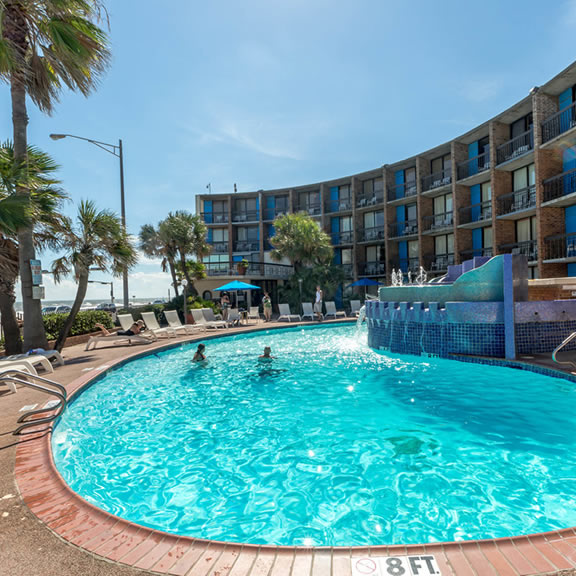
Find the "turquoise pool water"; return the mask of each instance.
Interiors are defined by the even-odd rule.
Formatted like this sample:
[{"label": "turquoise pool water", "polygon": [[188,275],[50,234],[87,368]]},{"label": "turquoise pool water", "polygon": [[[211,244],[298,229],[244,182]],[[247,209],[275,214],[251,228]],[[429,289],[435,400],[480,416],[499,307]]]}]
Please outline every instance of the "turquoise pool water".
[{"label": "turquoise pool water", "polygon": [[[55,465],[72,488],[93,504],[131,521],[175,534],[237,542],[285,545],[359,545],[426,542],[509,536],[576,526],[576,386],[570,382],[522,371],[446,360],[380,354],[369,349],[355,327],[340,325],[226,337],[206,342],[209,361],[205,367],[190,364],[195,344],[138,359],[110,372],[83,393],[67,408],[52,437]],[[256,361],[265,344],[278,358],[268,365]]]}]

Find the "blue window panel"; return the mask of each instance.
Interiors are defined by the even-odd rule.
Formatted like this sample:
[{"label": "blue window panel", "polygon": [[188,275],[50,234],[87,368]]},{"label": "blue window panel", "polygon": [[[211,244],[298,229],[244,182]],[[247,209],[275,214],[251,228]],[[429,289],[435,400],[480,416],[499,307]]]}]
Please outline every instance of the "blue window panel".
[{"label": "blue window panel", "polygon": [[568,268],[567,273],[568,277],[576,277],[576,263],[569,263],[567,267]]},{"label": "blue window panel", "polygon": [[343,289],[342,285],[339,285],[334,295],[334,299],[336,306],[338,309],[343,308]]},{"label": "blue window panel", "polygon": [[234,255],[233,258],[233,262],[240,262],[243,258],[243,256],[239,255]]},{"label": "blue window panel", "polygon": [[330,228],[332,236],[334,243],[338,243],[339,236],[340,230],[340,219],[337,217],[333,217],[330,221]]},{"label": "blue window panel", "polygon": [[[570,171],[576,168],[576,147],[572,147],[567,149],[563,151],[563,171],[565,172]],[[574,173],[564,176],[563,181],[564,195],[572,194],[572,193],[576,192],[576,178]]]},{"label": "blue window panel", "polygon": [[271,224],[268,228],[268,237],[271,238],[275,236],[275,227],[272,225]]},{"label": "blue window panel", "polygon": [[406,241],[398,243],[399,257],[400,262],[399,266],[401,271],[405,273],[408,271],[408,245]]},{"label": "blue window panel", "polygon": [[275,197],[273,196],[269,196],[265,198],[267,199],[266,200],[265,219],[273,219],[275,216]]},{"label": "blue window panel", "polygon": [[213,205],[212,201],[206,201],[205,199],[204,204],[204,222],[207,223],[213,223]]},{"label": "blue window panel", "polygon": [[[559,110],[562,111],[563,110],[572,104],[572,88],[569,88],[559,95]],[[560,115],[560,131],[565,132],[571,128],[572,114],[568,112]]]},{"label": "blue window panel", "polygon": [[395,172],[395,182],[396,186],[395,191],[395,195],[396,199],[404,198],[405,194],[405,188],[403,185],[405,182],[405,175],[404,170],[400,170]]},{"label": "blue window panel", "polygon": [[[396,209],[396,222],[401,223],[399,222],[404,222],[406,219],[406,208],[403,204],[402,206],[397,206]],[[397,234],[400,235],[404,233],[405,225],[403,224],[397,226]]]},{"label": "blue window panel", "polygon": [[481,199],[481,186],[482,185],[478,184],[470,187],[470,191],[471,205],[473,206],[471,210],[471,221],[475,222],[480,219],[481,211],[481,205],[480,207]]},{"label": "blue window panel", "polygon": [[339,265],[342,263],[341,249],[335,249],[334,252],[334,264]]},{"label": "blue window panel", "polygon": [[[478,145],[478,141],[471,143],[468,147],[468,158],[470,159],[475,158],[478,154],[479,149]],[[478,160],[477,159],[470,161],[469,168],[469,175],[477,174],[478,170]]]},{"label": "blue window panel", "polygon": [[472,230],[472,246],[474,250],[481,250],[483,247],[483,232],[482,228],[479,228]]},{"label": "blue window panel", "polygon": [[208,228],[207,233],[207,241],[208,243],[212,243],[213,241],[213,230],[210,228]]},{"label": "blue window panel", "polygon": [[330,188],[330,211],[337,211],[339,206],[339,188],[338,186],[334,186]]},{"label": "blue window panel", "polygon": [[565,207],[565,232],[568,234],[572,233],[576,233],[576,205]]}]

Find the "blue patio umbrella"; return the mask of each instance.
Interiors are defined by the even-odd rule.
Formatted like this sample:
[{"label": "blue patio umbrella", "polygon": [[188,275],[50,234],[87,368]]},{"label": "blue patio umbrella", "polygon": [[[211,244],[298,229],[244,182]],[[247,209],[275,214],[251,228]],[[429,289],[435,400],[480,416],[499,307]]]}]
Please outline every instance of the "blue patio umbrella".
[{"label": "blue patio umbrella", "polygon": [[258,286],[235,280],[218,288],[214,289],[214,291],[230,291],[251,290],[257,290],[262,289]]},{"label": "blue patio umbrella", "polygon": [[365,288],[365,300],[366,298],[367,286],[371,286],[384,285],[379,282],[378,281],[367,278],[362,278],[348,285],[347,287],[364,286]]}]

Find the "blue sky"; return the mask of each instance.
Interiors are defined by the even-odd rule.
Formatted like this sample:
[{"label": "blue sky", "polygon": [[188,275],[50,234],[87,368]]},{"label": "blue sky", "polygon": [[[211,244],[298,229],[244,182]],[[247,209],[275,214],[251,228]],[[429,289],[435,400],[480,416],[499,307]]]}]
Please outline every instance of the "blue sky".
[{"label": "blue sky", "polygon": [[[494,116],[528,94],[531,87],[546,82],[576,59],[573,42],[576,25],[576,0],[563,0],[547,3],[536,0],[486,0],[481,3],[458,0],[288,0],[257,0],[206,2],[174,0],[159,10],[159,2],[148,0],[108,0],[113,58],[111,68],[94,94],[88,98],[65,92],[52,117],[42,115],[30,104],[29,141],[50,153],[61,165],[60,177],[72,199],[93,198],[102,206],[119,211],[118,160],[88,144],[76,140],[50,141],[49,133],[69,133],[109,142],[124,139],[128,230],[137,234],[142,224],[159,222],[171,209],[195,210],[194,194],[205,193],[209,181],[213,192],[249,191],[299,185],[357,173],[405,158],[451,139]],[[158,262],[144,260],[133,273],[130,292],[138,297],[166,296],[170,280],[160,272]],[[11,138],[11,114],[8,87],[0,86],[0,138]],[[69,299],[76,291],[71,281],[56,289],[47,278],[47,298]],[[87,298],[106,298],[107,287],[91,285]],[[46,265],[53,255],[45,254],[43,259]]]}]

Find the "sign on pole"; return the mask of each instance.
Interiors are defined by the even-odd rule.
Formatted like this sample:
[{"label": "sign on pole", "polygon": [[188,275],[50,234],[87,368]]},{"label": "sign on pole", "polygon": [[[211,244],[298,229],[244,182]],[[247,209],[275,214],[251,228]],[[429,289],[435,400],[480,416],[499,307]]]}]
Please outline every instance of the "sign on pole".
[{"label": "sign on pole", "polygon": [[40,260],[30,260],[30,264],[32,276],[32,284],[35,286],[40,286],[42,283],[42,265]]}]

